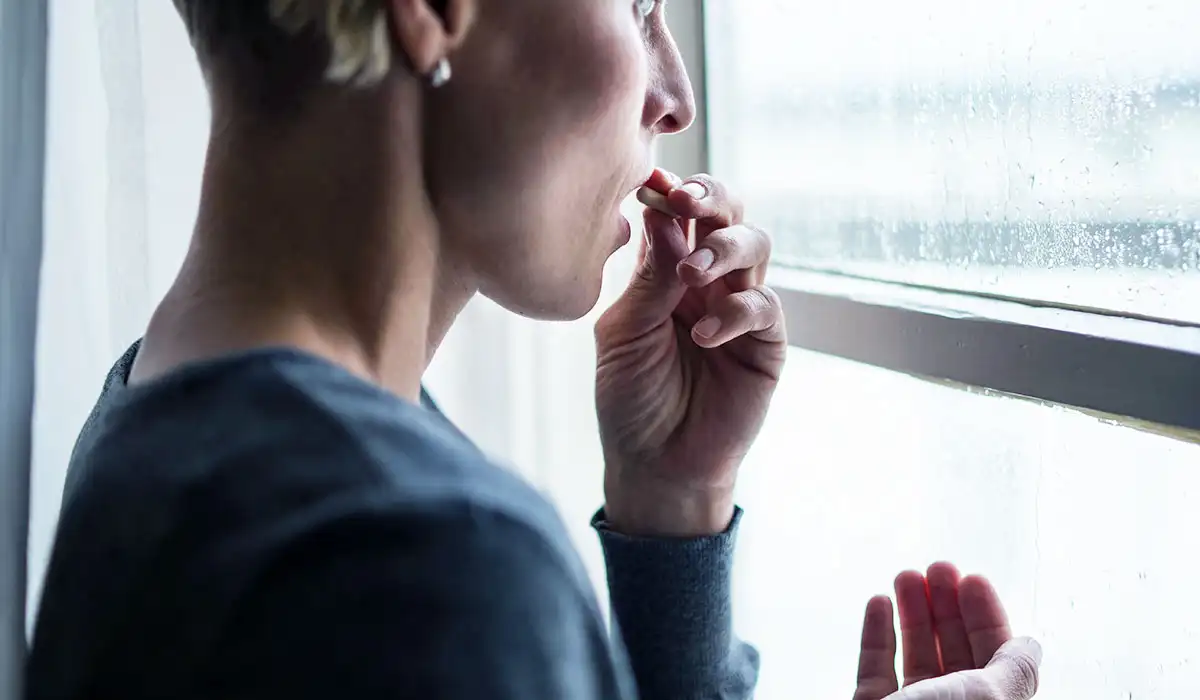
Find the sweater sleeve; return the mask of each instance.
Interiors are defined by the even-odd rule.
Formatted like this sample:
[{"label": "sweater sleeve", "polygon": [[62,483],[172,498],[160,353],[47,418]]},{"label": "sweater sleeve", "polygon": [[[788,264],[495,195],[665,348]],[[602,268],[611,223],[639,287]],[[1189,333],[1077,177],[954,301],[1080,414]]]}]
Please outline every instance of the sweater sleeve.
[{"label": "sweater sleeve", "polygon": [[608,528],[602,509],[591,521],[598,532],[605,555],[614,625],[625,645],[642,700],[747,700],[752,697],[758,676],[759,656],[755,649],[733,635],[731,586],[736,533],[743,512],[738,508],[728,530],[713,537],[671,540],[628,537]]}]

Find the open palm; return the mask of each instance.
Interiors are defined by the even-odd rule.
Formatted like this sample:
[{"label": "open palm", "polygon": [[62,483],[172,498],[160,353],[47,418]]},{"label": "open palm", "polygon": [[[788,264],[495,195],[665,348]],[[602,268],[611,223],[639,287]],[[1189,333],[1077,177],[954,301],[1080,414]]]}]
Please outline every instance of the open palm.
[{"label": "open palm", "polygon": [[1012,637],[1006,614],[993,587],[984,577],[961,577],[953,565],[941,563],[932,565],[924,575],[916,571],[902,573],[894,582],[903,644],[903,686],[897,676],[895,662],[897,644],[891,599],[881,596],[869,601],[864,622],[857,688],[852,700],[1028,700],[1036,694],[1041,651],[1036,642]]}]

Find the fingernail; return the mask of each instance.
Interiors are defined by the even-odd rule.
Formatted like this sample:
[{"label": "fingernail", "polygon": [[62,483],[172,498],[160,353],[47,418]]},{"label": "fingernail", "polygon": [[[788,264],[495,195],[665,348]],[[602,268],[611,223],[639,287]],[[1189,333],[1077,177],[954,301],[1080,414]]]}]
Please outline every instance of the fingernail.
[{"label": "fingernail", "polygon": [[712,250],[706,248],[702,248],[697,250],[687,259],[686,264],[701,272],[706,272],[711,269],[715,262],[715,256]]},{"label": "fingernail", "polygon": [[703,318],[695,327],[696,334],[704,338],[711,338],[717,334],[721,328],[721,320],[714,316]]},{"label": "fingernail", "polygon": [[708,196],[708,190],[702,183],[696,182],[687,182],[680,189],[697,201],[704,199]]}]

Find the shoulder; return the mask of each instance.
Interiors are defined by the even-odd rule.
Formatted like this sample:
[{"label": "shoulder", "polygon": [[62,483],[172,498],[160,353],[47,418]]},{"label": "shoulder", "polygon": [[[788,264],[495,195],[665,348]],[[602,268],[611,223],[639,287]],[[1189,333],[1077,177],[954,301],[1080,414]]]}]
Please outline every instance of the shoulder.
[{"label": "shoulder", "polygon": [[[128,649],[129,674],[152,665],[163,680],[186,673],[216,652],[233,662],[269,656],[269,649],[291,650],[296,655],[327,653],[373,636],[387,648],[406,648],[410,640],[394,638],[402,631],[458,645],[475,623],[492,620],[497,631],[523,614],[592,620],[596,607],[590,583],[554,508],[522,479],[492,463],[439,414],[402,401],[319,364],[285,358],[229,366],[181,376],[159,385],[104,398],[81,439],[72,466],[81,473],[64,508],[39,618],[37,660],[48,663],[86,628],[89,635]],[[405,625],[431,623],[439,613],[438,634],[408,632]],[[105,673],[119,676],[121,663],[110,658]],[[238,645],[257,639],[262,651]]]},{"label": "shoulder", "polygon": [[396,501],[476,501],[497,510],[512,509],[537,514],[546,512],[545,501],[524,481],[494,463],[439,413],[400,399],[324,361],[298,353],[283,351],[254,353],[187,368],[149,385],[127,389],[111,378],[76,447],[67,497],[68,512],[77,501],[110,510],[115,501],[155,510],[181,510],[190,506],[219,505],[221,520],[274,515],[272,508],[300,509],[346,496],[369,494]]},{"label": "shoulder", "polygon": [[254,353],[184,369],[148,385],[125,389],[121,377],[112,377],[76,447],[50,574],[54,580],[70,580],[101,563],[113,574],[110,607],[134,599],[133,584],[153,580],[166,589],[208,566],[234,589],[274,554],[349,530],[373,532],[377,542],[388,533],[413,546],[415,537],[438,537],[444,528],[462,533],[484,519],[499,530],[521,530],[545,544],[572,568],[575,557],[554,507],[518,476],[497,466],[438,413],[404,401],[325,362],[287,351]]},{"label": "shoulder", "polygon": [[564,527],[550,503],[517,475],[496,465],[439,413],[402,400],[323,361],[297,353],[275,352],[246,355],[186,370],[146,387],[106,392],[73,457],[73,468],[83,475],[74,484],[63,512],[64,535],[93,540],[107,535],[121,538],[110,544],[125,551],[148,553],[173,540],[220,549],[227,541],[256,542],[261,549],[282,544],[309,531],[353,527],[395,528],[404,524],[467,527],[478,514],[527,529],[570,560]]}]

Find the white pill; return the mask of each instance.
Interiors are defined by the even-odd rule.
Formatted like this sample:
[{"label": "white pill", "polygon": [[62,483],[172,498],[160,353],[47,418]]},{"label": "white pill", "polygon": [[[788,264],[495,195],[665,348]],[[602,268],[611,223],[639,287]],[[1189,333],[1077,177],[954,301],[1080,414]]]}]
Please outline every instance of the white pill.
[{"label": "white pill", "polygon": [[669,203],[667,197],[661,193],[647,187],[642,187],[637,192],[637,200],[647,207],[672,217],[680,217],[679,213],[674,210]]}]

